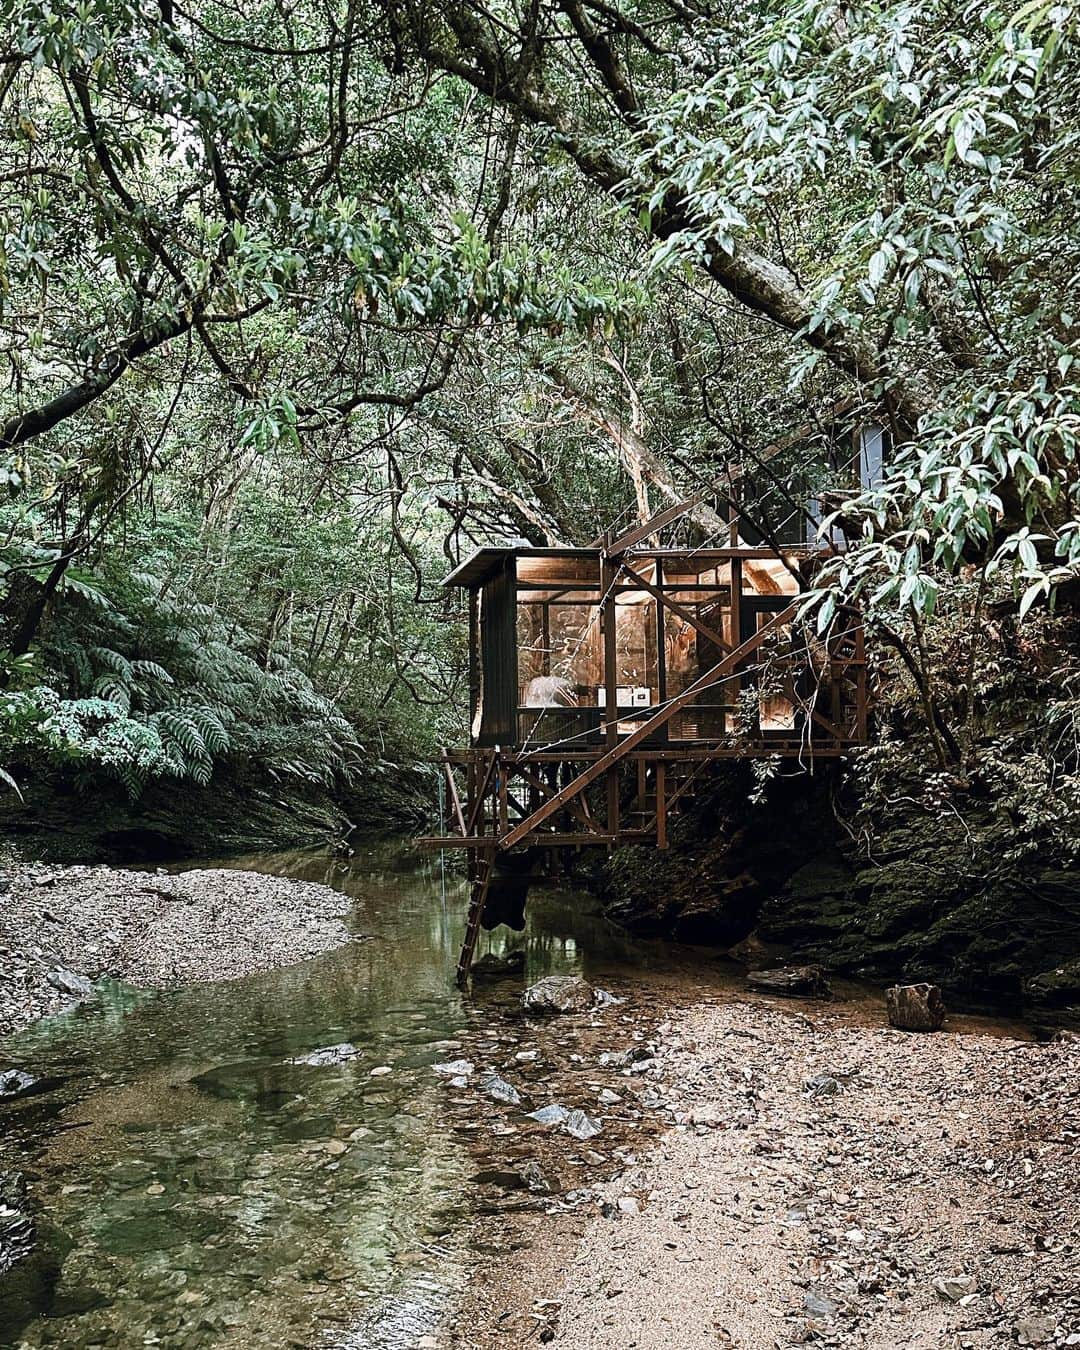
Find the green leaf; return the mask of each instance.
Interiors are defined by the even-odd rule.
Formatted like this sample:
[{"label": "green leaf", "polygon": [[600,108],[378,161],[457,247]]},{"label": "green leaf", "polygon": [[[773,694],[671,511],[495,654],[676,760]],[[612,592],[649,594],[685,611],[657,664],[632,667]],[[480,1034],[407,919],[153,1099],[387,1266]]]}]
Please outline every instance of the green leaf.
[{"label": "green leaf", "polygon": [[1021,621],[1025,618],[1034,603],[1039,597],[1048,593],[1049,589],[1048,581],[1044,578],[1030,585],[1026,590],[1021,600],[1018,613]]}]

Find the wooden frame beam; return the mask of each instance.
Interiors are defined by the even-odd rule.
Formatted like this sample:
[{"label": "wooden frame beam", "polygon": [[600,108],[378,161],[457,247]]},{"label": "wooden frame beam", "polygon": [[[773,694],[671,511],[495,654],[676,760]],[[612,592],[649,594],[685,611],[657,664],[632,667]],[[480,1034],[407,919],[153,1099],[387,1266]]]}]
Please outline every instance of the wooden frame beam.
[{"label": "wooden frame beam", "polygon": [[446,748],[442,747],[440,751],[440,762],[443,768],[456,823],[462,836],[465,836],[468,832],[456,781],[454,777],[452,765]]}]

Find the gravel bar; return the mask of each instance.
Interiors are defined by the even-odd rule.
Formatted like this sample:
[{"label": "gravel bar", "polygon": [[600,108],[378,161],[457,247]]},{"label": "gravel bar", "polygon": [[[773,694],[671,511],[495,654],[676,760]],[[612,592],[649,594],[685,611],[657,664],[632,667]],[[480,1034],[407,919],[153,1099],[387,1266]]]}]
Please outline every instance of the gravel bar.
[{"label": "gravel bar", "polygon": [[138,872],[99,866],[50,867],[13,868],[0,876],[0,1036],[7,1035],[39,1018],[63,1010],[90,993],[89,982],[104,977],[118,978],[140,987],[164,988],[181,984],[217,982],[290,965],[343,945],[355,938],[344,921],[352,906],[348,897],[319,884],[251,872],[220,869],[195,870],[177,874]]}]

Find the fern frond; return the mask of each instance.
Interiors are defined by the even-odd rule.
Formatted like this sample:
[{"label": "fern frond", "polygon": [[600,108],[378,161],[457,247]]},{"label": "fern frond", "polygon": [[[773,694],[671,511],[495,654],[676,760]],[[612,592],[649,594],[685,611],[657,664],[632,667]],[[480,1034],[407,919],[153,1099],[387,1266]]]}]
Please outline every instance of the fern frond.
[{"label": "fern frond", "polygon": [[131,662],[131,670],[134,674],[146,677],[165,685],[173,685],[175,682],[172,675],[162,666],[152,660],[144,659],[139,659]]},{"label": "fern frond", "polygon": [[156,714],[153,720],[159,732],[163,731],[182,748],[187,757],[202,759],[207,758],[207,748],[199,731],[189,714],[167,709]]},{"label": "fern frond", "polygon": [[190,721],[195,725],[200,734],[207,752],[212,755],[222,754],[230,748],[230,737],[220,717],[211,707],[193,708],[189,714]]},{"label": "fern frond", "polygon": [[102,646],[93,646],[88,649],[89,655],[98,665],[115,672],[126,679],[130,679],[131,662],[120,653],[110,648]]},{"label": "fern frond", "polygon": [[114,704],[125,712],[131,711],[131,692],[129,687],[114,674],[106,674],[96,679],[91,687],[90,694],[91,698],[98,698]]},{"label": "fern frond", "polygon": [[75,594],[81,598],[102,609],[108,610],[113,608],[111,599],[98,587],[69,571],[65,576],[62,583],[62,588]]}]

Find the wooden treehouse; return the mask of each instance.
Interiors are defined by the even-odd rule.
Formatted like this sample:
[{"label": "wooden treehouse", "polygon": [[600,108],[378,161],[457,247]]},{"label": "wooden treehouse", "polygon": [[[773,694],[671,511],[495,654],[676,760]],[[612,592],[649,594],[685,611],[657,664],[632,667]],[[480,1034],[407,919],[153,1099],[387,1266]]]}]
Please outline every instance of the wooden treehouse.
[{"label": "wooden treehouse", "polygon": [[587,548],[484,547],[458,566],[443,583],[467,592],[469,620],[470,743],[466,749],[443,751],[442,760],[453,832],[420,841],[424,847],[466,849],[472,890],[457,982],[466,983],[496,864],[510,851],[646,844],[667,848],[669,822],[706,765],[721,759],[777,756],[804,764],[841,755],[867,738],[867,679],[862,628],[855,613],[841,613],[825,641],[799,621],[800,595],[812,578],[821,547],[804,543],[768,548],[741,543],[734,523],[726,547],[657,548],[657,531],[677,514],[672,507],[652,521],[600,546]]}]

